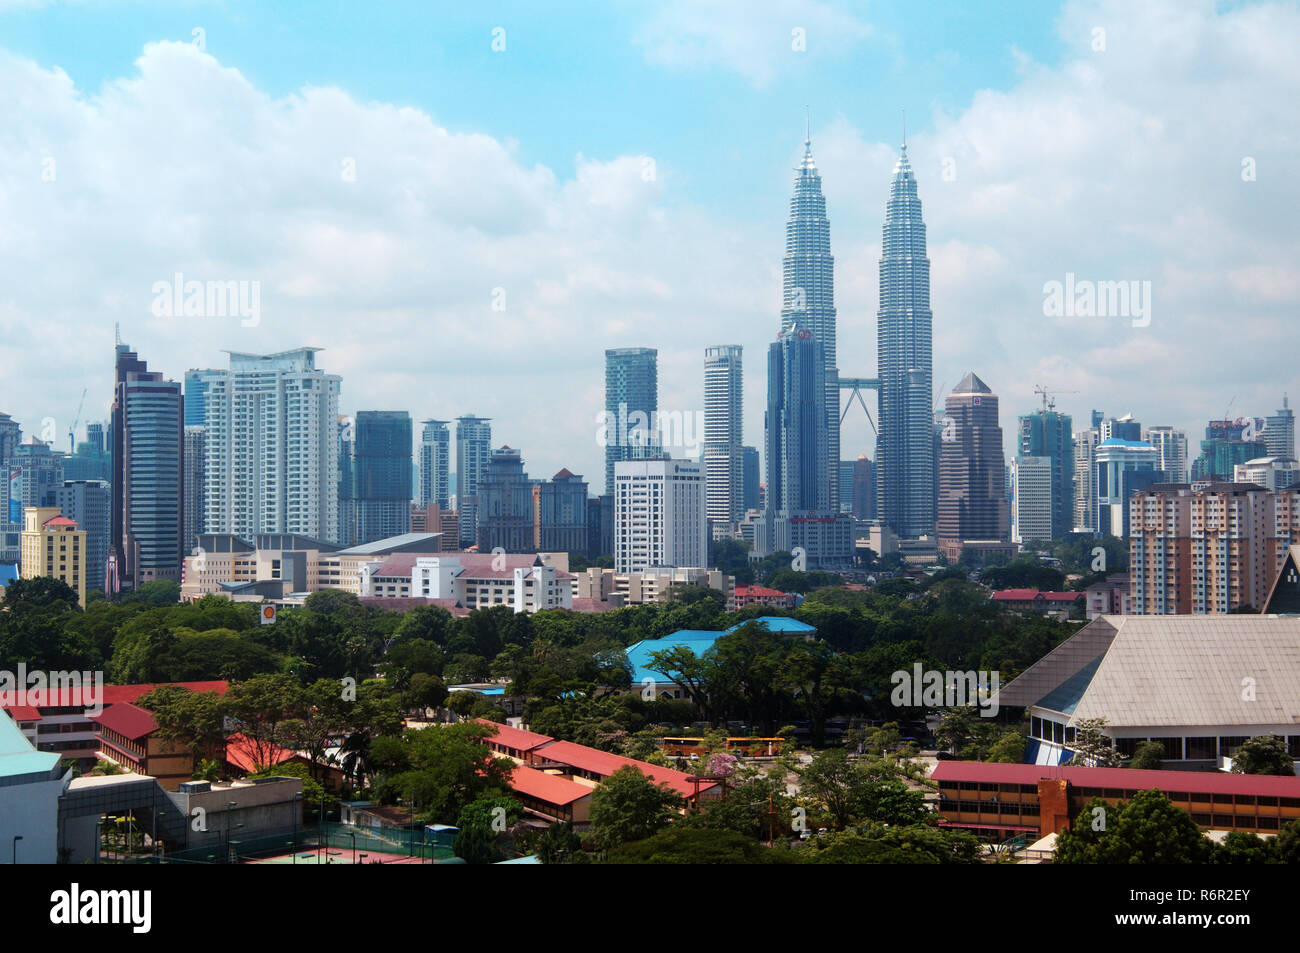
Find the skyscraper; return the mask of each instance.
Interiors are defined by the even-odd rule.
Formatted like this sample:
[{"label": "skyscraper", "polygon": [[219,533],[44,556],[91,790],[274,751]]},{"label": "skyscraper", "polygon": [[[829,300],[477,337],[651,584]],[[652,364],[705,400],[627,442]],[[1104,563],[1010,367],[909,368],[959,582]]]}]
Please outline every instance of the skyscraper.
[{"label": "skyscraper", "polygon": [[859,520],[873,520],[876,514],[876,482],[873,462],[863,453],[854,463],[853,488],[853,516]]},{"label": "skyscraper", "polygon": [[490,419],[466,415],[456,420],[457,460],[457,506],[460,516],[461,542],[471,545],[477,541],[477,528],[480,482],[485,472],[492,452]]},{"label": "skyscraper", "polygon": [[1051,538],[1054,503],[1053,462],[1049,457],[1020,455],[1015,458],[1012,465],[1014,502],[1013,539],[1020,544],[1049,542]]},{"label": "skyscraper", "polygon": [[450,454],[450,432],[446,421],[429,419],[424,421],[419,448],[419,485],[416,500],[420,506],[426,506],[431,502],[443,508],[447,507],[450,493],[449,486]]},{"label": "skyscraper", "polygon": [[823,375],[826,460],[817,467],[828,483],[826,509],[838,510],[839,401],[836,342],[837,336],[833,273],[834,260],[830,250],[829,225],[820,176],[811,153],[810,137],[806,132],[804,157],[797,170],[786,230],[786,244],[783,262],[783,299],[781,330],[787,336],[797,325],[810,332],[821,347],[824,365]]},{"label": "skyscraper", "polygon": [[724,528],[727,535],[733,533],[744,513],[743,405],[742,386],[742,347],[737,345],[706,348],[705,354],[704,379],[704,459],[706,475],[706,514],[715,526],[715,533]]},{"label": "skyscraper", "polygon": [[832,478],[826,471],[831,459],[826,454],[825,365],[821,344],[810,329],[796,323],[769,346],[768,359],[768,407],[766,415],[766,508],[776,514],[829,513]]},{"label": "skyscraper", "polygon": [[317,369],[314,358],[320,348],[306,347],[267,355],[230,352],[230,369],[209,377],[206,390],[204,424],[206,431],[205,532],[248,536],[259,533],[293,533],[336,542],[339,525],[339,458],[340,435],[338,405],[342,378]]},{"label": "skyscraper", "polygon": [[587,553],[590,547],[588,486],[581,476],[563,468],[549,481],[540,481],[532,486],[534,547],[541,552]]},{"label": "skyscraper", "polygon": [[1182,483],[1186,478],[1187,471],[1188,443],[1186,433],[1169,426],[1154,426],[1146,429],[1145,440],[1157,449],[1160,453],[1158,468],[1165,472],[1167,480],[1174,483]]},{"label": "skyscraper", "polygon": [[660,460],[620,462],[616,471],[614,498],[614,551],[616,572],[627,573],[658,567],[705,567],[707,560],[706,518],[703,467],[694,462]]},{"label": "skyscraper", "polygon": [[112,407],[112,522],[109,558],[114,567],[112,574],[119,588],[130,589],[155,580],[179,580],[184,553],[183,530],[184,471],[183,464],[183,397],[181,384],[148,370],[147,364],[125,345],[116,346],[114,401]]},{"label": "skyscraper", "polygon": [[0,413],[0,471],[10,464],[18,446],[21,441],[21,429],[19,423],[8,414]]},{"label": "skyscraper", "polygon": [[97,589],[102,591],[105,579],[105,567],[109,550],[111,529],[112,497],[109,482],[97,480],[65,481],[57,493],[57,504],[63,516],[74,521],[81,530],[85,531],[84,572],[86,590]]},{"label": "skyscraper", "polygon": [[743,485],[742,508],[746,512],[760,508],[760,498],[759,489],[761,478],[760,459],[758,449],[752,446],[744,446],[742,450],[743,470]]},{"label": "skyscraper", "polygon": [[[1051,460],[1052,499],[1051,534],[1042,541],[1061,540],[1073,529],[1074,521],[1073,493],[1074,489],[1074,442],[1071,417],[1044,406],[1041,411],[1019,417],[1018,453],[1022,456],[1044,457]],[[1140,436],[1133,436],[1131,440],[1139,440]]]},{"label": "skyscraper", "polygon": [[206,464],[206,429],[202,426],[185,425],[184,430],[184,505],[182,525],[183,529],[182,539],[183,555],[189,555],[197,544],[197,536],[205,532]]},{"label": "skyscraper", "polygon": [[1207,480],[1232,481],[1235,466],[1268,455],[1264,434],[1253,419],[1238,418],[1208,421],[1200,454],[1193,463],[1191,477],[1193,481]]},{"label": "skyscraper", "polygon": [[1266,427],[1263,434],[1268,455],[1292,458],[1296,457],[1295,414],[1289,407],[1288,397],[1284,395],[1282,406],[1275,414],[1266,418]]},{"label": "skyscraper", "polygon": [[916,182],[904,144],[894,172],[883,230],[878,319],[879,434],[876,465],[878,476],[878,510],[885,524],[901,537],[914,538],[935,533],[933,474],[932,363],[932,319],[926,233]]},{"label": "skyscraper", "polygon": [[1127,538],[1129,534],[1130,500],[1134,493],[1166,480],[1164,472],[1159,469],[1159,451],[1147,442],[1113,437],[1101,442],[1095,451],[1096,469],[1095,485],[1097,495],[1098,533]]},{"label": "skyscraper", "polygon": [[342,522],[340,543],[352,546],[407,533],[410,529],[412,426],[410,415],[403,411],[359,411],[355,416],[350,464],[352,478],[346,482],[347,497],[340,500]]},{"label": "skyscraper", "polygon": [[967,374],[947,397],[941,439],[937,534],[940,547],[945,547],[949,558],[960,557],[962,541],[1003,541],[1008,533],[1008,516],[1004,493],[1005,482],[1002,432],[999,424],[997,395],[972,371]]},{"label": "skyscraper", "polygon": [[489,552],[498,547],[509,553],[527,552],[534,543],[533,518],[533,485],[525,471],[519,450],[504,446],[491,452],[487,467],[479,481],[478,498],[477,542],[480,554]]},{"label": "skyscraper", "polygon": [[206,394],[210,380],[224,377],[226,371],[211,369],[191,369],[185,372],[184,381],[185,415],[185,426],[203,426],[205,422],[206,408]]},{"label": "skyscraper", "polygon": [[606,494],[614,492],[614,463],[634,459],[654,459],[662,457],[657,430],[657,350],[652,348],[606,349],[606,378],[604,424]]}]

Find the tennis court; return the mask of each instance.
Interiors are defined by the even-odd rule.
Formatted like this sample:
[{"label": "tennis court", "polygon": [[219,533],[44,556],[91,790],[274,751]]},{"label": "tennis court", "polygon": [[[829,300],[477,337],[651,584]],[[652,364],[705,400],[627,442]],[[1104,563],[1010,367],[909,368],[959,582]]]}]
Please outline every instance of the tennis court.
[{"label": "tennis court", "polygon": [[[331,846],[326,848],[312,847],[304,847],[294,852],[243,861],[247,864],[267,864],[284,865],[307,864],[351,864],[355,863],[418,864],[422,862],[420,857],[401,853],[394,853],[371,850],[355,850]],[[426,857],[423,862],[428,864],[431,860]]]}]

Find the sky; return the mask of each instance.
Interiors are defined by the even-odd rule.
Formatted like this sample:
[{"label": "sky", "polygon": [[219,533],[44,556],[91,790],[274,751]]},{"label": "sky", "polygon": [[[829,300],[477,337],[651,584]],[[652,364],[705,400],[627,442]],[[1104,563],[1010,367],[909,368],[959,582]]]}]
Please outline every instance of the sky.
[{"label": "sky", "polygon": [[[1015,416],[1037,408],[1036,384],[1060,392],[1056,405],[1085,427],[1090,409],[1187,429],[1194,452],[1208,417],[1271,414],[1298,385],[1295,326],[1300,287],[1299,11],[1294,3],[1128,2],[994,2],[954,11],[945,4],[743,0],[534,4],[59,2],[0,0],[0,409],[22,421],[25,437],[52,429],[62,447],[85,388],[81,423],[108,418],[115,330],[151,367],[179,380],[188,368],[225,366],[227,350],[264,353],[314,345],[319,367],[342,376],[341,410],[408,410],[414,418],[493,417],[493,444],[519,448],[534,479],[567,467],[602,488],[603,350],[637,345],[659,349],[660,411],[693,414],[702,408],[704,348],[729,343],[745,347],[745,442],[762,447],[766,347],[778,331],[785,222],[807,113],[831,223],[841,376],[875,377],[881,222],[904,125],[930,237],[936,402],[972,369],[998,394],[1007,453],[1014,453]],[[183,281],[257,283],[257,316],[168,314],[160,303],[180,274]],[[1115,315],[1053,311],[1047,288],[1077,282],[1137,282],[1148,311]],[[841,456],[874,455],[873,429],[856,404],[845,422]]]}]

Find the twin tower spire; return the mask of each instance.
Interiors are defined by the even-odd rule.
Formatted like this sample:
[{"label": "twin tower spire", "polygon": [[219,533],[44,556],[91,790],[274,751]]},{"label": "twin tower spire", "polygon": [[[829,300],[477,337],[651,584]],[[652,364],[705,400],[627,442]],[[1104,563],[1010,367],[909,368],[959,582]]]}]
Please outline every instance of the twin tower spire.
[{"label": "twin tower spire", "polygon": [[[935,533],[935,485],[932,395],[932,317],[929,301],[929,267],[925,231],[914,173],[907,158],[905,113],[901,151],[890,187],[882,233],[877,321],[879,420],[876,454],[878,517],[900,536],[914,538]],[[805,117],[804,157],[797,170],[786,231],[780,340],[799,332],[813,341],[821,359],[815,427],[808,413],[787,405],[797,399],[790,391],[790,355],[785,356],[783,373],[775,366],[776,354],[770,355],[767,457],[769,508],[788,511],[839,510],[840,417],[837,354],[837,315],[834,303],[834,266],[821,178],[811,151],[810,114]],[[772,394],[774,387],[787,394]]]}]

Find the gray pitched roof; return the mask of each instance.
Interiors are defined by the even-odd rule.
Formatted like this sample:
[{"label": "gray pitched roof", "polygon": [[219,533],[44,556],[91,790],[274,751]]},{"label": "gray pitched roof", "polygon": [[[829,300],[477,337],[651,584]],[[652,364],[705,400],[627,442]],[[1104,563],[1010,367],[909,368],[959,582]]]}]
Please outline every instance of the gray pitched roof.
[{"label": "gray pitched roof", "polygon": [[955,394],[992,394],[991,389],[972,371],[967,374],[950,393]]},{"label": "gray pitched roof", "polygon": [[[1171,727],[1300,725],[1300,618],[1241,614],[1192,616],[1103,616],[1093,621],[1013,681],[999,694],[999,704],[1027,706],[1068,697],[1073,706],[1069,724],[1092,718],[1105,718],[1110,726],[1162,726]],[[1100,654],[1102,658],[1085,686],[1066,684]]]}]

